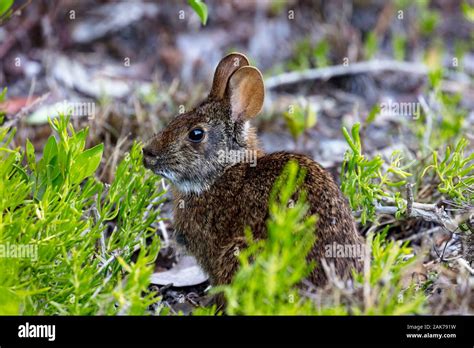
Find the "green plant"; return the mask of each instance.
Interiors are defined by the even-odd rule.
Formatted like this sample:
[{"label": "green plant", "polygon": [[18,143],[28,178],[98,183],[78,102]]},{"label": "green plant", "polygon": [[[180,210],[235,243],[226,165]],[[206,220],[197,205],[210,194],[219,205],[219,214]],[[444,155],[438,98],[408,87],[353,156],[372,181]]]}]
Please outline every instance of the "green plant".
[{"label": "green plant", "polygon": [[434,143],[436,148],[437,147],[448,141],[456,141],[461,136],[465,123],[466,117],[468,113],[467,110],[461,107],[461,100],[462,98],[460,94],[455,94],[451,95],[446,93],[439,92],[437,96],[440,107],[441,118],[439,128],[437,126],[433,136],[441,141],[439,141]]},{"label": "green plant", "polygon": [[380,104],[375,104],[370,111],[365,121],[364,126],[364,127],[368,127],[370,125],[375,121],[377,116],[379,115],[381,111],[381,107]]},{"label": "green plant", "polygon": [[324,67],[329,65],[328,54],[329,56],[329,50],[330,48],[328,43],[327,40],[322,40],[317,43],[317,44],[313,50],[316,62],[316,66],[320,67]]},{"label": "green plant", "polygon": [[437,151],[433,151],[433,164],[426,167],[422,175],[433,169],[439,181],[438,188],[439,192],[446,194],[450,197],[460,202],[474,203],[474,195],[472,194],[474,187],[474,153],[467,155],[463,154],[469,142],[463,137],[456,145],[453,152],[449,144],[446,148],[443,160],[439,160]]},{"label": "green plant", "polygon": [[454,57],[457,61],[456,60],[457,65],[455,65],[453,60],[453,65],[455,69],[459,69],[461,71],[465,70],[464,69],[463,62],[466,54],[469,50],[469,44],[461,40],[455,40],[454,45]]},{"label": "green plant", "polygon": [[[363,304],[350,307],[354,314],[375,315],[396,315],[419,314],[424,312],[424,304],[426,300],[426,296],[417,284],[412,282],[410,268],[416,262],[416,257],[408,257],[413,253],[412,249],[408,247],[407,242],[403,243],[396,241],[387,241],[387,234],[389,227],[387,226],[383,231],[377,234],[371,233],[367,236],[367,244],[370,249],[372,257],[371,265],[368,270],[355,275],[354,279],[356,288],[364,289]],[[403,278],[408,277],[409,281]]]},{"label": "green plant", "polygon": [[375,31],[370,31],[367,35],[364,45],[364,52],[365,58],[369,60],[372,59],[377,51],[378,47],[378,40],[377,35]]},{"label": "green plant", "polygon": [[[5,100],[7,91],[7,90],[6,86],[0,93],[0,102],[3,102]],[[0,109],[0,117],[4,117],[5,116],[5,112],[4,111]]]},{"label": "green plant", "polygon": [[[369,159],[362,153],[362,149],[359,132],[360,124],[356,123],[352,128],[350,135],[345,127],[342,128],[343,134],[350,148],[346,153],[343,161],[341,175],[341,188],[343,192],[348,198],[353,210],[360,211],[361,217],[361,223],[365,224],[367,220],[372,220],[375,216],[375,212],[376,204],[384,197],[392,198],[395,202],[400,202],[399,197],[396,193],[392,192],[389,188],[398,188],[406,184],[406,180],[411,174],[405,171],[406,168],[401,166],[401,154],[398,152],[393,152],[391,161],[388,165],[379,154]],[[404,209],[402,205],[398,204],[400,209]]]},{"label": "green plant", "polygon": [[289,111],[284,113],[284,117],[288,128],[296,143],[300,137],[303,133],[316,125],[317,120],[317,116],[311,104],[307,101],[306,106],[299,105],[292,105],[289,110]]},{"label": "green plant", "polygon": [[450,94],[442,91],[440,87],[443,75],[443,68],[431,70],[428,74],[428,79],[431,91],[430,94],[430,104],[432,108],[428,113],[424,111],[414,124],[414,133],[421,141],[422,150],[431,152],[436,149],[447,144],[451,145],[458,142],[462,136],[465,129],[468,112],[462,105],[462,98],[460,94]]},{"label": "green plant", "polygon": [[407,41],[405,36],[403,35],[394,35],[392,42],[392,46],[394,58],[401,61],[405,59],[406,53],[406,45]]},{"label": "green plant", "polygon": [[422,11],[421,11],[419,28],[420,28],[421,33],[426,36],[428,36],[433,33],[437,26],[440,21],[441,16],[438,12],[434,10],[427,9]]},{"label": "green plant", "polygon": [[273,16],[277,16],[281,14],[286,8],[287,4],[285,1],[271,1],[270,4],[270,9],[269,7],[270,12]]},{"label": "green plant", "polygon": [[203,1],[199,0],[188,0],[188,3],[199,17],[201,21],[202,25],[206,25],[208,16],[208,11],[207,6]]},{"label": "green plant", "polygon": [[292,59],[288,63],[288,68],[291,70],[303,70],[308,69],[312,67],[322,67],[330,65],[329,56],[330,46],[326,39],[320,40],[317,44],[313,44],[309,38],[304,38],[304,39],[297,41],[294,47],[294,54]]},{"label": "green plant", "polygon": [[309,38],[305,38],[296,42],[294,46],[294,51],[293,58],[288,62],[288,66],[289,70],[302,70],[309,69],[312,63],[310,58],[312,51],[312,45]]},{"label": "green plant", "polygon": [[[135,143],[117,168],[114,181],[109,187],[96,180],[94,174],[101,160],[103,145],[98,145],[90,149],[85,149],[87,128],[76,132],[65,116],[49,122],[56,135],[49,138],[40,160],[36,160],[35,151],[31,143],[27,141],[26,150],[8,148],[16,129],[0,128],[0,245],[17,248],[24,247],[31,251],[28,257],[0,257],[1,276],[0,295],[0,314],[86,314],[145,314],[152,301],[157,301],[147,291],[154,260],[159,249],[159,241],[151,225],[160,217],[156,207],[163,192],[156,190],[157,177],[146,173],[141,163],[141,146]],[[22,164],[26,153],[26,165]]]},{"label": "green plant", "polygon": [[411,1],[403,0],[395,0],[395,7],[400,10],[406,10],[411,7],[416,10],[417,21],[413,21],[422,35],[428,36],[433,33],[435,29],[440,21],[441,16],[438,11],[429,8],[429,1],[425,0],[419,0],[415,2]]},{"label": "green plant", "polygon": [[469,1],[465,0],[461,3],[461,9],[464,16],[468,21],[473,22],[474,22],[474,6],[472,6],[467,2]]},{"label": "green plant", "polygon": [[2,0],[0,3],[0,18],[1,20],[3,16],[8,17],[11,11],[11,6],[12,6],[14,1],[12,0]]}]

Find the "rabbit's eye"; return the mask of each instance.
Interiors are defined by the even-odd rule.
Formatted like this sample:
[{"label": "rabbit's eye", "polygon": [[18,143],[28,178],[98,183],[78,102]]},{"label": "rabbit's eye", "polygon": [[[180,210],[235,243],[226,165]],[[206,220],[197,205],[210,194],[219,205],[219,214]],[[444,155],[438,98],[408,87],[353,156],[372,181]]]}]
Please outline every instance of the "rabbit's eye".
[{"label": "rabbit's eye", "polygon": [[191,130],[188,135],[189,140],[193,142],[200,142],[203,140],[205,132],[204,131],[202,128],[196,128],[192,130]]}]

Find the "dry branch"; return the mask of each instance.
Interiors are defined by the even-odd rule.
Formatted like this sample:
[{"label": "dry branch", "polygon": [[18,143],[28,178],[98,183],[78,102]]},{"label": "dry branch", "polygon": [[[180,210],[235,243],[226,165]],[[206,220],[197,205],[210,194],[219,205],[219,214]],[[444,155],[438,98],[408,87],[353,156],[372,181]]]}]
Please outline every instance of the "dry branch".
[{"label": "dry branch", "polygon": [[50,92],[48,92],[38,97],[34,100],[21,108],[21,110],[17,113],[7,122],[4,125],[5,128],[9,128],[15,126],[21,119],[23,117],[33,109],[33,108],[42,103],[50,96]]},{"label": "dry branch", "polygon": [[425,75],[428,73],[428,69],[426,65],[421,63],[397,61],[393,60],[372,60],[370,61],[358,62],[345,65],[338,65],[320,68],[285,73],[266,79],[265,84],[267,89],[275,88],[284,85],[312,80],[327,80],[332,77],[355,74],[375,72],[386,71],[393,71],[419,75]]},{"label": "dry branch", "polygon": [[474,275],[474,270],[464,258],[457,258],[457,261],[460,265],[461,266],[468,270],[471,275]]},{"label": "dry branch", "polygon": [[421,237],[430,235],[436,232],[442,231],[440,230],[443,229],[439,226],[435,226],[435,227],[425,230],[422,231],[412,235],[406,238],[401,239],[402,242],[411,241],[421,238]]},{"label": "dry branch", "polygon": [[[451,219],[443,208],[438,206],[434,204],[430,204],[413,202],[411,204],[411,211],[406,210],[406,217],[411,218],[420,218],[424,220],[436,223],[440,225],[450,232],[454,232],[457,228],[457,224]],[[399,208],[395,205],[385,205],[377,204],[375,208],[376,208],[376,213],[381,214],[395,215]],[[382,201],[389,204],[393,204],[396,202],[390,198],[382,198]],[[409,202],[405,201],[407,207]]]}]

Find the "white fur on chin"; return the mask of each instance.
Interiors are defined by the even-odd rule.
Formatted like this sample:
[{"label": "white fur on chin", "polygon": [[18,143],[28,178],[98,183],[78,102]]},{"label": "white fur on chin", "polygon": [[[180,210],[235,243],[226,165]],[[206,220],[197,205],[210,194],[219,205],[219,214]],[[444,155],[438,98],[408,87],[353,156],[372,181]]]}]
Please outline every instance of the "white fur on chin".
[{"label": "white fur on chin", "polygon": [[193,193],[198,195],[209,189],[209,185],[194,181],[186,180],[179,180],[173,172],[167,171],[159,171],[157,174],[162,176],[170,181],[177,189],[179,191],[185,194],[189,194]]}]

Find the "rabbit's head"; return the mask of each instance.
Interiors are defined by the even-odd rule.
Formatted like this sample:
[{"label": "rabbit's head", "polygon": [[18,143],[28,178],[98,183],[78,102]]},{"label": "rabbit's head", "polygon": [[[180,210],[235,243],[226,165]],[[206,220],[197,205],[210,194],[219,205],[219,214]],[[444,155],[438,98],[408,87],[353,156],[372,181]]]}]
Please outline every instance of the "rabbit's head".
[{"label": "rabbit's head", "polygon": [[166,128],[152,138],[143,149],[144,165],[156,173],[170,180],[179,191],[185,193],[200,193],[209,188],[218,177],[223,174],[226,168],[238,162],[251,159],[257,152],[255,133],[249,124],[249,120],[257,115],[262,108],[264,97],[264,88],[262,76],[257,68],[249,66],[248,60],[244,55],[237,53],[232,53],[222,59],[216,68],[211,91],[207,99],[194,109],[188,112],[176,116]]}]

